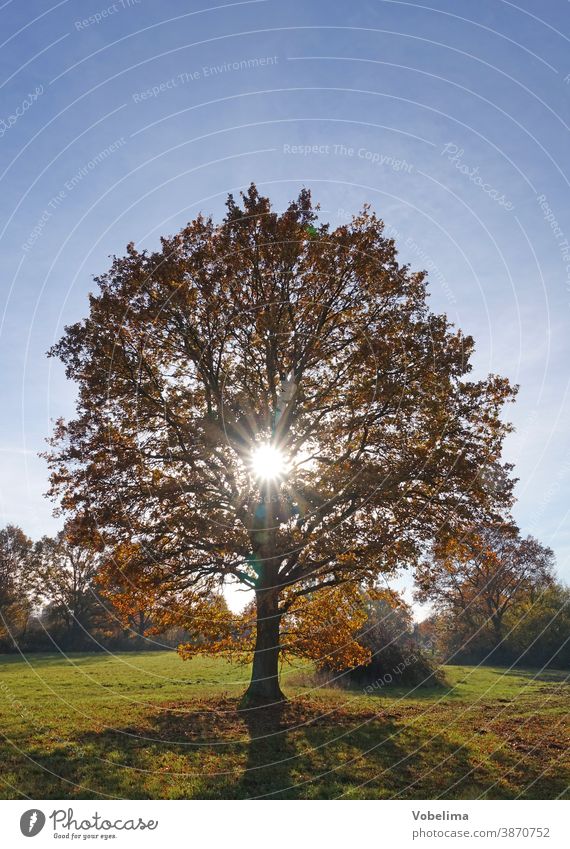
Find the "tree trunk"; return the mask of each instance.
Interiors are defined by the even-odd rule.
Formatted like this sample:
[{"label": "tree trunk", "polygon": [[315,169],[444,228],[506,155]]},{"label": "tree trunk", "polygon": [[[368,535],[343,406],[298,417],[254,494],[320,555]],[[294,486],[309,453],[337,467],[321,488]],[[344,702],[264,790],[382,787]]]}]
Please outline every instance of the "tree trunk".
[{"label": "tree trunk", "polygon": [[495,649],[501,645],[503,637],[502,615],[495,612],[491,617],[492,624],[494,632]]},{"label": "tree trunk", "polygon": [[256,606],[257,610],[256,629],[256,640],[251,681],[243,699],[246,704],[269,704],[283,702],[285,697],[280,688],[278,671],[279,657],[279,646],[280,614],[278,610],[278,593],[273,589],[266,590],[260,589],[256,591]]}]

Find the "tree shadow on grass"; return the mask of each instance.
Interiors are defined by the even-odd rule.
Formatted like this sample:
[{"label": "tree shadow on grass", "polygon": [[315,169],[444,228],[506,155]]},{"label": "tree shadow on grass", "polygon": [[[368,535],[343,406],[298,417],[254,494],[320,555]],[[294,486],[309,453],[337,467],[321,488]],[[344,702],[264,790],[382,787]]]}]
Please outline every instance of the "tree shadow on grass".
[{"label": "tree shadow on grass", "polygon": [[248,733],[247,758],[242,776],[235,789],[236,797],[241,798],[277,798],[289,789],[293,781],[292,768],[297,756],[297,752],[294,737],[290,732],[291,720],[288,707],[285,703],[280,703],[260,708],[251,707],[240,710]]},{"label": "tree shadow on grass", "polygon": [[[478,798],[491,788],[489,798],[510,798],[532,780],[531,774],[516,772],[516,781],[502,782],[502,774],[515,767],[518,753],[506,748],[497,760],[483,758],[474,741],[458,742],[457,730],[422,725],[421,707],[362,709],[331,707],[329,703],[302,698],[269,709],[240,711],[236,698],[170,703],[154,707],[138,725],[81,734],[69,744],[36,742],[25,750],[31,761],[11,749],[5,749],[4,774],[12,776],[14,789],[34,798],[122,798],[269,799],[400,798]],[[535,785],[529,798],[553,797],[559,784]]]}]

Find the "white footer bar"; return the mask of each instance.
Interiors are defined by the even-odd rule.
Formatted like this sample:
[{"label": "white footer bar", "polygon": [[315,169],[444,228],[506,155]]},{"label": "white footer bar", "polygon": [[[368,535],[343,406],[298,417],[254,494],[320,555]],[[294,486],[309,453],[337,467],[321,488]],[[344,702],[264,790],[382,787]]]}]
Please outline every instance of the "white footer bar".
[{"label": "white footer bar", "polygon": [[232,849],[289,849],[293,846],[344,849],[354,847],[402,849],[409,847],[460,847],[483,846],[561,849],[570,846],[569,801],[276,801],[156,801],[152,800],[98,801],[51,801],[0,801],[0,821],[3,846],[88,845],[127,847],[135,846],[202,847],[228,846]]}]

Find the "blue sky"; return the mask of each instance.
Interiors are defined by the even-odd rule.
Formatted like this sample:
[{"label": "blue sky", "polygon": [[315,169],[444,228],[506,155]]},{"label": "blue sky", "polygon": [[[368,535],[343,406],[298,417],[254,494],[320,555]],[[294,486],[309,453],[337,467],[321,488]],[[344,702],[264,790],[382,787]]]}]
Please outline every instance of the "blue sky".
[{"label": "blue sky", "polygon": [[568,201],[570,98],[570,3],[494,0],[407,2],[277,2],[273,0],[212,5],[202,2],[131,0],[57,3],[9,0],[0,5],[0,231],[2,261],[0,359],[2,410],[0,422],[0,523],[17,522],[33,537],[59,527],[43,494],[48,476],[39,456],[54,417],[72,415],[74,392],[60,366],[44,356],[65,325],[85,315],[92,280],[129,241],[153,248],[161,234],[175,232],[200,210],[221,216],[225,196],[255,180],[280,208],[306,185],[322,206],[322,218],[338,223],[370,201],[399,245],[401,259],[430,272],[432,304],[477,339],[476,371],[503,373],[521,386],[516,406],[508,411],[518,430],[508,441],[506,455],[517,464],[519,498],[515,513],[524,533],[533,533],[556,550],[560,574],[570,580],[570,461],[568,376],[570,357],[570,211]]}]

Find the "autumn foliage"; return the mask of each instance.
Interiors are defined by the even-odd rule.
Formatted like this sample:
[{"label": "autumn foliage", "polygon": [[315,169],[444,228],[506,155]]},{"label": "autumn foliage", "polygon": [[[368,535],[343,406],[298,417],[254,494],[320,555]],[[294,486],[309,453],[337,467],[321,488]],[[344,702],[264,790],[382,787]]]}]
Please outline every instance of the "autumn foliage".
[{"label": "autumn foliage", "polygon": [[[333,228],[320,221],[306,190],[279,215],[252,184],[239,203],[230,195],[224,220],[219,224],[201,215],[151,253],[131,246],[98,281],[98,292],[90,297],[88,318],[70,327],[53,350],[78,388],[76,417],[57,424],[50,455],[52,494],[87,536],[98,535],[107,556],[107,585],[152,606],[163,597],[186,612],[186,622],[212,620],[212,645],[229,640],[238,628],[255,640],[250,699],[279,700],[278,667],[280,650],[308,653],[313,625],[333,652],[341,653],[343,623],[327,629],[327,605],[337,613],[351,593],[374,590],[380,576],[417,565],[429,543],[454,537],[490,516],[499,521],[511,503],[512,482],[501,458],[502,441],[509,429],[500,412],[515,395],[507,380],[496,375],[470,380],[473,340],[428,309],[425,275],[398,263],[395,243],[384,236],[382,221],[367,207],[348,224]],[[235,622],[217,599],[229,579],[255,592],[255,624]],[[251,464],[252,452],[261,445],[275,446],[287,460],[287,473],[262,481]]]},{"label": "autumn foliage", "polygon": [[532,616],[534,606],[540,611],[543,595],[554,586],[554,556],[553,551],[531,536],[524,538],[511,522],[479,528],[461,538],[434,545],[431,556],[422,561],[416,571],[417,599],[423,602],[430,601],[438,615],[439,639],[447,656],[477,654],[482,658],[488,657],[490,652],[496,652],[495,659],[510,645],[512,629],[525,632],[524,620]]}]

